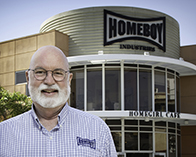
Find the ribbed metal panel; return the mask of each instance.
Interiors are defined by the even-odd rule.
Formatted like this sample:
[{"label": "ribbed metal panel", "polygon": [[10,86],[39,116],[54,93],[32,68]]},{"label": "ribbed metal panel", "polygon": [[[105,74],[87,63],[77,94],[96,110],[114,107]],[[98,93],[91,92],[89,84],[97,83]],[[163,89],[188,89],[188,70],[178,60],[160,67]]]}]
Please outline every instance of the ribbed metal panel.
[{"label": "ribbed metal panel", "polygon": [[[96,54],[100,51],[104,51],[104,54],[143,54],[144,50],[120,49],[120,44],[128,44],[141,45],[155,47],[155,52],[150,52],[150,55],[161,56],[175,58],[179,58],[180,47],[179,36],[179,25],[177,21],[171,17],[163,13],[146,9],[137,8],[129,7],[93,7],[89,8],[86,8],[74,10],[58,14],[48,19],[42,24],[40,28],[40,32],[46,32],[55,29],[68,35],[69,37],[69,56],[83,55]],[[166,17],[166,52],[164,52],[157,47],[145,41],[131,40],[126,40],[121,42],[117,42],[111,45],[103,47],[104,33],[104,9],[120,14],[131,17],[144,18],[149,18]]]}]

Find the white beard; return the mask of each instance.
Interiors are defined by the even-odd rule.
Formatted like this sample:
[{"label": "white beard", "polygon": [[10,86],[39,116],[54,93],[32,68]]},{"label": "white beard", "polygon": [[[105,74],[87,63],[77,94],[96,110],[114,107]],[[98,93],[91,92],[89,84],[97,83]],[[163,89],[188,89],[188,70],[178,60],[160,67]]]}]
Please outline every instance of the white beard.
[{"label": "white beard", "polygon": [[[28,84],[29,91],[32,101],[36,103],[45,108],[53,108],[57,107],[66,103],[70,95],[71,90],[70,87],[68,80],[67,82],[67,88],[63,90],[59,88],[60,87],[56,84],[55,84],[51,86],[46,85],[42,83],[38,88],[31,86],[31,82],[29,78],[29,86]],[[43,95],[41,91],[48,89],[54,89],[58,91],[57,95],[56,95],[52,97],[47,97]]]}]

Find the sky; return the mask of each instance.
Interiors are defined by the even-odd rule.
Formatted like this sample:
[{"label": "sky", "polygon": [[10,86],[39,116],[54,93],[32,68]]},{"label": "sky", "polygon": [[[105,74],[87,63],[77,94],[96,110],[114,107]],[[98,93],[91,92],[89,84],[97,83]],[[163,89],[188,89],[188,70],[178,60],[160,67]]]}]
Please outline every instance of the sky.
[{"label": "sky", "polygon": [[101,6],[123,6],[144,8],[159,11],[168,15],[172,17],[178,21],[180,28],[180,46],[192,45],[196,45],[196,0],[0,0],[0,42],[2,42],[14,39],[31,35],[39,33],[40,26],[45,20],[55,15],[63,12],[81,8]]}]

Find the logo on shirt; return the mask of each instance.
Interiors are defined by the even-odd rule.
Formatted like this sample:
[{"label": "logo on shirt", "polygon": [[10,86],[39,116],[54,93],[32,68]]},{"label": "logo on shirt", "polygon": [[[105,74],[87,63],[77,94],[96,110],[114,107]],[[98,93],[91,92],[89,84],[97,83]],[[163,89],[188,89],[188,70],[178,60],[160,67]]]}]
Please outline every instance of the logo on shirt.
[{"label": "logo on shirt", "polygon": [[95,139],[91,140],[79,137],[77,137],[77,145],[80,146],[81,145],[82,146],[89,147],[93,149],[96,149],[96,140]]}]

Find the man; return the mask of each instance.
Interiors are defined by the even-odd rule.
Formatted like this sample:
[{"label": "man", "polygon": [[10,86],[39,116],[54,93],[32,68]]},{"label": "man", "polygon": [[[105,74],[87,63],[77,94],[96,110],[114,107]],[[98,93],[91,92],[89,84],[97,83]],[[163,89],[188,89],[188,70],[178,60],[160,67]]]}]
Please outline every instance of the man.
[{"label": "man", "polygon": [[0,124],[0,157],[18,157],[22,156],[27,157],[101,157],[116,157],[116,152],[110,131],[106,124],[99,118],[82,111],[80,111],[70,107],[67,102],[70,94],[70,86],[72,78],[72,74],[69,71],[69,67],[67,59],[63,52],[55,46],[44,46],[36,51],[31,60],[29,69],[26,73],[26,76],[30,95],[33,101],[32,108],[31,110],[23,114],[7,120],[1,123]]}]

